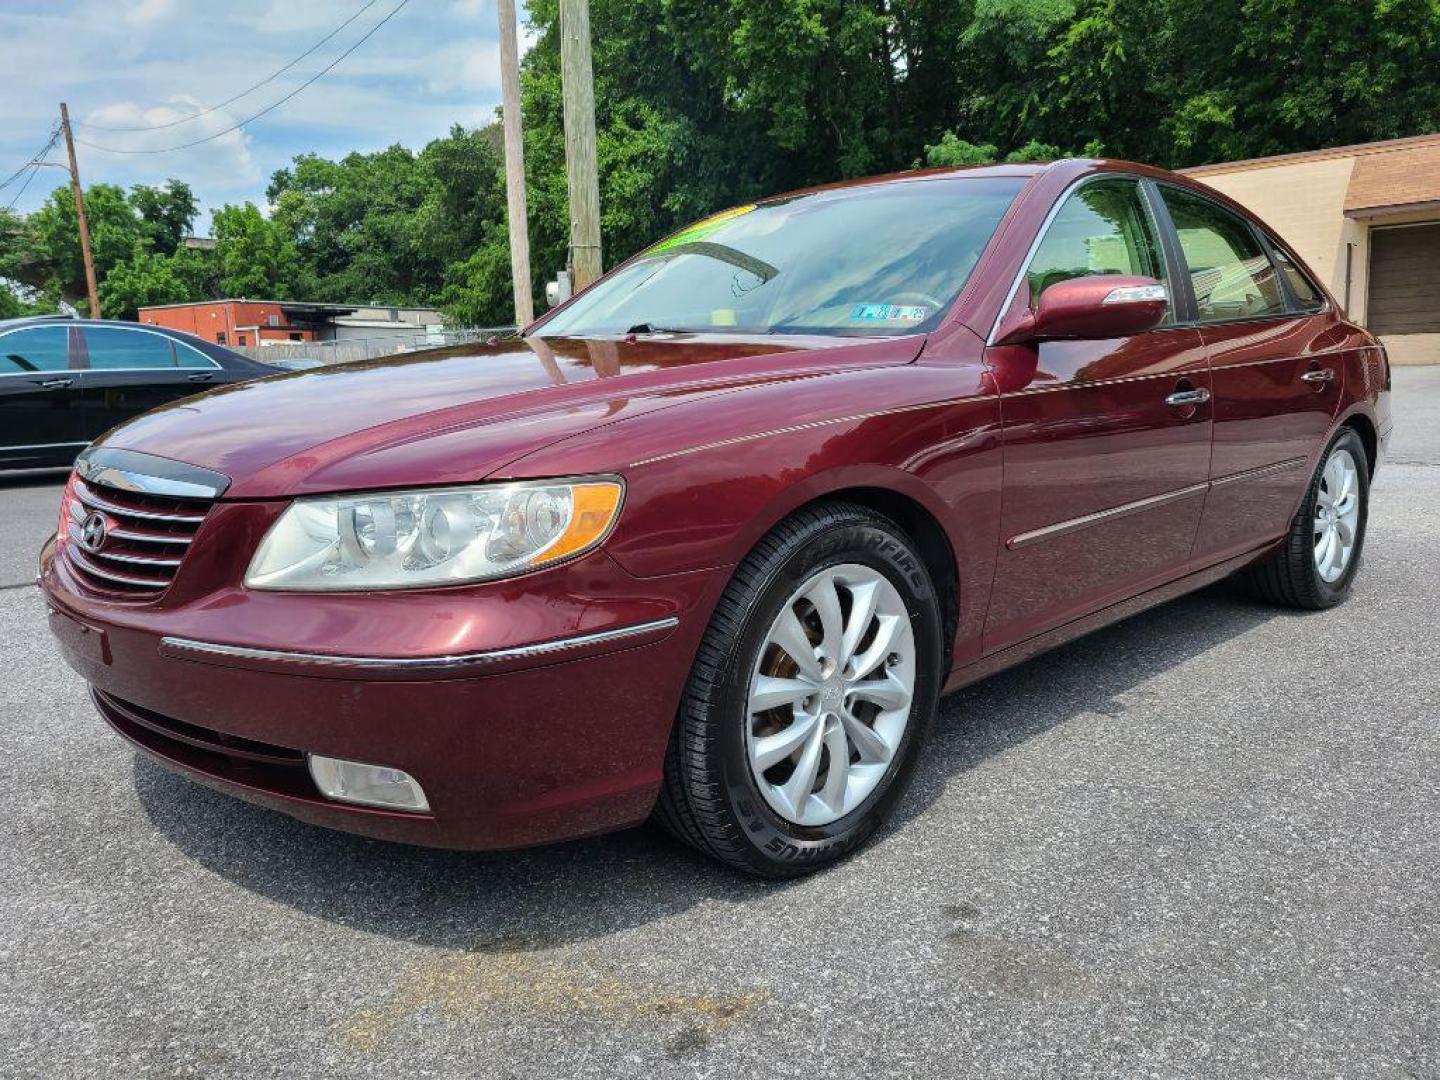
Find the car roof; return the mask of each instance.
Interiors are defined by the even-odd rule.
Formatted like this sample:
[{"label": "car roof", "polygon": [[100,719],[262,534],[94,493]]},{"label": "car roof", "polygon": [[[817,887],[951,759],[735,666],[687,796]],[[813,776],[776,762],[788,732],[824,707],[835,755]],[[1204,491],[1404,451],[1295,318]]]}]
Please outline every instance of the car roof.
[{"label": "car roof", "polygon": [[8,329],[30,324],[41,324],[59,322],[67,324],[78,321],[74,317],[61,314],[39,315],[24,316],[0,320],[0,330]]},{"label": "car roof", "polygon": [[[1162,180],[1214,197],[1214,190],[1190,177],[1154,166],[1121,159],[1073,157],[1042,161],[997,163],[968,166],[938,166],[842,180],[782,193],[756,200],[760,204],[793,198],[800,195],[955,178],[1020,178],[1029,180],[1050,172],[1058,172],[1072,179],[1094,172],[1120,172]],[[1249,211],[1243,211],[1247,216],[1254,217]]]}]

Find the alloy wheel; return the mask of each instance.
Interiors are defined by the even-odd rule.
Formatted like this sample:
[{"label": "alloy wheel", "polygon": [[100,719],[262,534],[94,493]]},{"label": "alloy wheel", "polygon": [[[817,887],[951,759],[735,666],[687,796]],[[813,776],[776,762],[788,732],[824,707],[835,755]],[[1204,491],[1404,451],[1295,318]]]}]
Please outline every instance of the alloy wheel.
[{"label": "alloy wheel", "polygon": [[815,573],[788,598],[769,629],[751,682],[747,705],[746,749],[754,780],[770,808],[789,823],[818,827],[840,819],[864,802],[888,771],[906,733],[915,689],[916,647],[909,614],[898,590],[882,572],[862,564],[842,564]]},{"label": "alloy wheel", "polygon": [[1342,447],[1333,450],[1323,469],[1316,499],[1313,534],[1315,567],[1324,582],[1333,584],[1345,573],[1354,552],[1358,530],[1360,510],[1360,484],[1357,464],[1349,450]]}]

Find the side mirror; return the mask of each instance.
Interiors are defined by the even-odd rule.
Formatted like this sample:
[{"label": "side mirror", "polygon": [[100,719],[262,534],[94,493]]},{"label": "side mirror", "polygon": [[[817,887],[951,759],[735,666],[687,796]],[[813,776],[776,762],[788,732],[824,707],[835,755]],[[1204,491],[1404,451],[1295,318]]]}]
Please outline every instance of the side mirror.
[{"label": "side mirror", "polygon": [[1094,275],[1063,280],[1046,288],[1034,310],[1025,313],[997,340],[996,344],[1015,344],[1034,341],[1070,339],[1107,339],[1135,335],[1155,328],[1164,319],[1170,295],[1165,285],[1150,277],[1118,275]]}]

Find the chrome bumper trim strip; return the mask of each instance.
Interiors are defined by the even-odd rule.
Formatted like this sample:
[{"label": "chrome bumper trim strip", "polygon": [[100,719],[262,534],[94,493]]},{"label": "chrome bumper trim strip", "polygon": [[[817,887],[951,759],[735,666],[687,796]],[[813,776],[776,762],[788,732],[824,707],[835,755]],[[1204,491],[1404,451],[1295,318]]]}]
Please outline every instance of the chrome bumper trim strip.
[{"label": "chrome bumper trim strip", "polygon": [[183,652],[222,657],[346,668],[427,671],[476,666],[538,657],[670,630],[679,625],[679,618],[671,617],[615,629],[510,648],[472,653],[417,657],[385,657],[325,654],[246,647],[167,636],[161,639],[162,647]]}]

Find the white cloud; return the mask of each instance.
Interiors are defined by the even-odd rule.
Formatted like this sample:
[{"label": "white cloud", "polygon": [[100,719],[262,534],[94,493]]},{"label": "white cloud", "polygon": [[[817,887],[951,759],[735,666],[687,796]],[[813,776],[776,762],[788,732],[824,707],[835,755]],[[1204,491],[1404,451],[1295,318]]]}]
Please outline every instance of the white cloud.
[{"label": "white cloud", "polygon": [[[99,126],[94,130],[81,130],[83,149],[112,159],[122,156],[132,159],[131,171],[152,169],[148,162],[163,157],[165,175],[182,177],[195,188],[257,184],[264,176],[251,151],[250,138],[244,130],[226,131],[240,118],[226,110],[217,110],[179,124],[173,123],[204,111],[205,105],[193,98],[179,94],[165,104],[145,107],[133,102],[115,102],[95,110],[85,117],[85,123]],[[204,139],[208,140],[197,145],[161,154],[148,153]],[[96,147],[115,147],[138,152],[124,155],[110,154]],[[119,132],[105,132],[97,128],[141,128],[148,126],[154,130]]]},{"label": "white cloud", "polygon": [[499,42],[494,38],[462,41],[447,45],[416,70],[428,72],[427,84],[431,91],[440,94],[462,91],[498,92],[500,77]]},{"label": "white cloud", "polygon": [[136,25],[141,25],[153,22],[170,13],[174,5],[173,0],[140,0],[127,10],[124,17],[126,22]]},{"label": "white cloud", "polygon": [[[232,97],[309,48],[359,10],[364,0],[227,0],[226,4],[153,0],[72,0],[64,6],[45,0],[0,0],[0,69],[6,72],[7,99],[0,113],[0,176],[10,173],[43,143],[61,101],[68,101],[78,137],[95,146],[158,151],[222,130],[298,89],[392,10],[397,0],[378,0],[331,40],[273,81],[221,110],[159,131],[111,132],[85,126],[140,127],[177,120]],[[206,207],[247,199],[262,203],[268,176],[302,152],[338,157],[352,150],[370,151],[398,142],[417,149],[458,122],[472,126],[492,122],[499,97],[495,0],[447,0],[438,4],[413,1],[331,72],[246,128],[191,148],[168,153],[116,154],[79,146],[81,173],[87,183],[156,184],[174,176],[191,184]],[[34,209],[53,187],[41,176],[26,193],[17,209]],[[519,12],[523,49],[528,45],[523,2]]]}]

